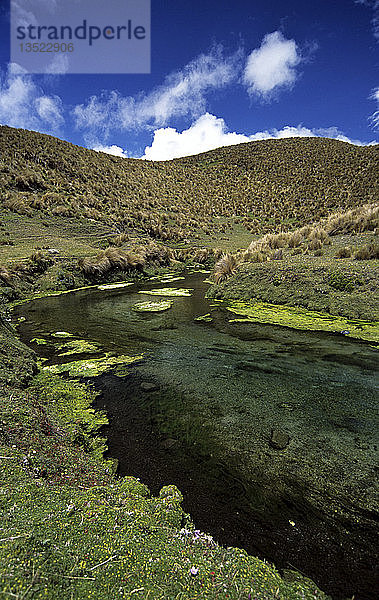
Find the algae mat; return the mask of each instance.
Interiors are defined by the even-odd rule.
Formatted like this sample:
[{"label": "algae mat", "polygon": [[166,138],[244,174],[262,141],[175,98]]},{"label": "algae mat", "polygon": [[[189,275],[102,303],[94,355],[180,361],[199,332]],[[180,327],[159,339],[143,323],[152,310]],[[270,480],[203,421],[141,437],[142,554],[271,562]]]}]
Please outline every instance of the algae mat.
[{"label": "algae mat", "polygon": [[160,288],[158,289],[146,290],[142,290],[138,292],[140,294],[153,295],[173,297],[187,297],[191,296],[193,289],[181,288]]},{"label": "algae mat", "polygon": [[352,338],[369,341],[373,341],[379,343],[379,322],[372,322],[361,320],[352,320],[339,316],[334,316],[326,313],[311,311],[305,309],[283,305],[277,305],[260,302],[253,303],[237,301],[220,301],[216,305],[223,308],[243,318],[238,318],[230,319],[229,323],[248,322],[263,323],[290,327],[296,329],[319,331],[327,331],[342,334]]},{"label": "algae mat", "polygon": [[156,302],[143,302],[135,304],[132,309],[137,312],[162,312],[170,309],[172,305],[172,301],[166,300]]},{"label": "algae mat", "polygon": [[127,366],[142,359],[144,355],[140,355],[132,357],[124,355],[118,356],[112,356],[107,353],[104,357],[96,359],[82,360],[42,367],[42,371],[58,374],[68,372],[71,377],[95,377],[104,373],[111,372],[116,375],[123,376],[128,373]]}]

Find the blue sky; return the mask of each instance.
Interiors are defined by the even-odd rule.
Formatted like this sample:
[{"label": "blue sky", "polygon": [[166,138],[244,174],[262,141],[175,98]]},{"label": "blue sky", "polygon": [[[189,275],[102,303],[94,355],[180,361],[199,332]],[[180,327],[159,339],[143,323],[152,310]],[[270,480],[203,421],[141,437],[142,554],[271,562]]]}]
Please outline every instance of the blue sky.
[{"label": "blue sky", "polygon": [[378,76],[379,0],[201,0],[152,0],[151,39],[151,74],[137,75],[28,75],[9,63],[9,0],[0,0],[0,123],[47,133],[74,143],[120,155],[160,160],[196,153],[216,147],[250,140],[301,135],[322,135],[364,144],[377,141],[379,90]]}]

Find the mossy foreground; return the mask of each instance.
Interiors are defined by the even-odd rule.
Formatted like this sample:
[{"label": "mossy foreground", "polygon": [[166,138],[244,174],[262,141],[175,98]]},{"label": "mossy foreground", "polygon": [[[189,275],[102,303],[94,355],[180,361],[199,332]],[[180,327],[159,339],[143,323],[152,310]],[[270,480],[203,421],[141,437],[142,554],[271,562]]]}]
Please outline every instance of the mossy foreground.
[{"label": "mossy foreground", "polygon": [[[158,497],[152,497],[146,486],[133,477],[118,478],[114,474],[114,462],[104,459],[105,440],[98,436],[98,429],[107,422],[106,415],[91,408],[95,393],[85,384],[64,379],[55,374],[45,372],[34,377],[26,389],[4,385],[1,391],[0,461],[1,467],[0,598],[99,599],[133,598],[168,599],[225,598],[267,600],[324,599],[328,598],[312,582],[298,575],[283,579],[274,567],[238,549],[221,547],[209,536],[197,530],[181,507],[182,496],[175,486],[163,487]],[[32,357],[25,349],[23,356],[24,367],[18,380],[21,385],[34,369]],[[3,335],[8,338],[13,337],[10,331]],[[3,376],[4,359],[0,364]]]}]

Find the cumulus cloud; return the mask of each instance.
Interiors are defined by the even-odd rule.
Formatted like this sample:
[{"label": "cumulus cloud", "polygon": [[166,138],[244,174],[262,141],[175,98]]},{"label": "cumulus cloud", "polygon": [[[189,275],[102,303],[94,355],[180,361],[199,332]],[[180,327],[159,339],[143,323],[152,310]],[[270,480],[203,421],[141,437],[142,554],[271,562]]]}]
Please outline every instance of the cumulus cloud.
[{"label": "cumulus cloud", "polygon": [[238,72],[237,66],[239,54],[227,57],[223,56],[221,48],[217,47],[208,54],[203,54],[192,61],[181,70],[168,76],[163,84],[148,94],[136,98],[122,96],[116,91],[104,93],[100,96],[94,96],[85,104],[76,105],[73,112],[77,128],[88,130],[101,130],[106,136],[112,128],[124,130],[146,126],[154,128],[166,125],[171,118],[185,116],[195,118],[201,115],[206,107],[206,97],[209,92],[222,88],[236,79]]},{"label": "cumulus cloud", "polygon": [[161,128],[155,131],[152,145],[146,148],[143,158],[151,160],[166,160],[178,157],[191,155],[217,148],[218,147],[232,145],[249,141],[250,137],[240,134],[227,132],[226,124],[224,120],[208,113],[205,113],[193,123],[189,129],[179,132],[175,129],[170,127],[166,128]]},{"label": "cumulus cloud", "polygon": [[59,97],[46,95],[34,82],[32,78],[26,74],[18,65],[11,64],[6,74],[0,74],[0,122],[1,124],[19,128],[31,129],[35,129],[42,132],[56,132],[64,122],[62,104]]},{"label": "cumulus cloud", "polygon": [[243,79],[250,95],[256,95],[261,97],[267,99],[273,95],[273,93],[283,88],[291,88],[294,84],[297,78],[297,73],[296,68],[302,60],[298,47],[295,41],[286,39],[279,30],[265,36],[260,47],[254,50],[248,58],[244,72]]},{"label": "cumulus cloud", "polygon": [[115,156],[125,158],[129,157],[127,151],[116,145],[106,146],[98,145],[91,148],[97,152],[101,152],[109,154]]},{"label": "cumulus cloud", "polygon": [[271,139],[279,139],[295,137],[328,137],[355,144],[362,145],[359,140],[352,141],[335,127],[312,129],[302,126],[285,126],[281,130],[276,129],[261,131],[248,135],[228,131],[224,120],[206,112],[187,129],[181,132],[171,127],[161,128],[155,131],[152,145],[145,148],[145,152],[142,158],[157,161],[161,161],[196,154],[217,148],[246,142]]}]

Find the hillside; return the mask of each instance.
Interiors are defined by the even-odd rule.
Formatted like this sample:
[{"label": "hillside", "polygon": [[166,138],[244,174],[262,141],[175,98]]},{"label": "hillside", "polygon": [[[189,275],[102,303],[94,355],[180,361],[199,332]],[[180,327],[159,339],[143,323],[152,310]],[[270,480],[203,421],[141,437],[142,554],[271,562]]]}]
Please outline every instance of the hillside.
[{"label": "hillside", "polygon": [[299,138],[259,141],[219,149],[198,155],[161,163],[131,159],[124,159],[85,149],[46,135],[2,126],[0,130],[0,200],[2,207],[19,214],[33,216],[82,217],[110,227],[113,232],[137,232],[158,240],[200,239],[209,245],[222,234],[264,233],[293,228],[300,224],[312,222],[331,213],[373,201],[378,192],[378,150],[377,146],[359,147],[335,140],[319,138]]}]

